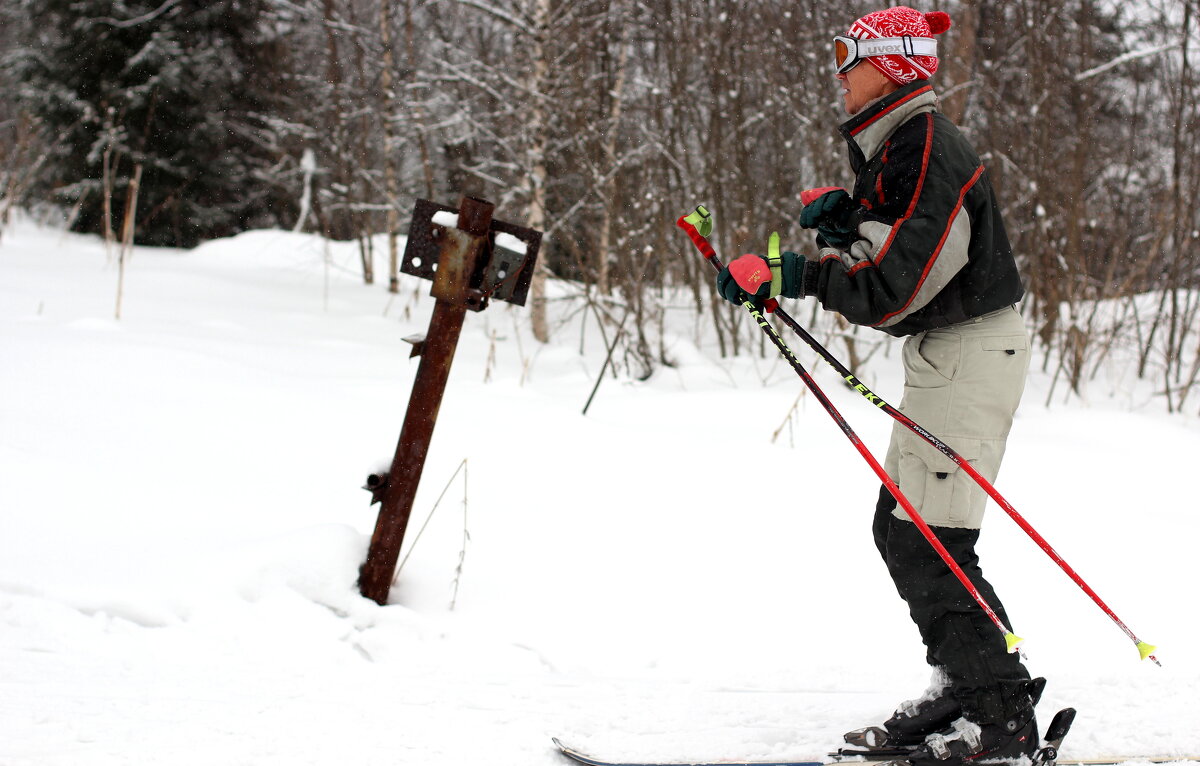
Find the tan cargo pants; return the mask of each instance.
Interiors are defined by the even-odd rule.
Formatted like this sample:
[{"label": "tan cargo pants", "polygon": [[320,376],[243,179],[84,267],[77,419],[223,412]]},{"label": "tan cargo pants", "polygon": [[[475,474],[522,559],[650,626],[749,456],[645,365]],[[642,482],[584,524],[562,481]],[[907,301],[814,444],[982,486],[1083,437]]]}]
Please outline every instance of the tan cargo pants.
[{"label": "tan cargo pants", "polygon": [[[996,480],[1015,412],[1022,396],[1030,357],[1030,341],[1021,316],[1013,306],[963,323],[910,336],[903,345],[905,384],[899,410],[950,446],[990,483]],[[883,467],[930,526],[980,529],[988,496],[967,473],[916,434],[896,422]],[[893,515],[908,521],[907,513],[898,504]]]}]

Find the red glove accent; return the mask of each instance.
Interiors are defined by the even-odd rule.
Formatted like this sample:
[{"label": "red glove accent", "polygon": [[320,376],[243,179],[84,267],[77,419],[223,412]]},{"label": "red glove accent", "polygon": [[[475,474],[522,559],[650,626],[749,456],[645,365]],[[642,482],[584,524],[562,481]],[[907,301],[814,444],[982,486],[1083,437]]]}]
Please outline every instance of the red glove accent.
[{"label": "red glove accent", "polygon": [[803,205],[809,205],[823,194],[843,188],[841,187],[822,187],[820,188],[809,189],[801,192],[801,201]]},{"label": "red glove accent", "polygon": [[766,260],[754,254],[745,254],[728,265],[730,274],[745,293],[752,296],[756,294],[763,283],[770,283],[772,278],[771,272]]}]

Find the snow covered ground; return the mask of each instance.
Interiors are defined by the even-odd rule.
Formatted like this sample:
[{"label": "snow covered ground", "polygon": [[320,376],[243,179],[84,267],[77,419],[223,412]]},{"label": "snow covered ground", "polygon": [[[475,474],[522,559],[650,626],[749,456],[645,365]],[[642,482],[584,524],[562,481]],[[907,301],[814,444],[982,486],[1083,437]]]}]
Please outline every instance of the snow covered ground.
[{"label": "snow covered ground", "polygon": [[[586,417],[580,413],[605,356],[596,328],[566,322],[548,347],[531,340],[526,310],[498,304],[467,321],[408,536],[409,542],[446,490],[384,608],[356,596],[355,581],[376,516],[362,480],[391,459],[416,366],[401,339],[428,324],[427,284],[405,276],[399,297],[360,282],[355,247],[284,232],[254,232],[185,252],[138,248],[127,272],[122,320],[113,320],[117,269],[99,241],[23,223],[11,225],[0,240],[0,765],[145,764],[559,764],[550,736],[605,755],[662,758],[821,756],[850,728],[880,720],[900,700],[922,691],[928,678],[919,642],[871,544],[869,526],[877,484],[864,462],[809,396],[775,442],[801,387],[785,366],[766,358],[723,359],[684,322],[666,338],[676,364],[643,381],[605,379]],[[1090,401],[1046,406],[1049,378],[1038,370],[1031,379],[998,487],[1142,638],[1161,647],[1162,669],[1140,660],[1132,643],[996,506],[991,507],[982,545],[983,562],[1025,643],[1030,669],[1050,679],[1040,714],[1071,704],[1081,711],[1063,757],[1200,753],[1195,471],[1200,421],[1161,413],[1161,401],[1121,370],[1093,386]],[[815,363],[816,377],[880,458],[891,423]],[[900,397],[895,356],[874,361],[867,383],[890,401]]]}]

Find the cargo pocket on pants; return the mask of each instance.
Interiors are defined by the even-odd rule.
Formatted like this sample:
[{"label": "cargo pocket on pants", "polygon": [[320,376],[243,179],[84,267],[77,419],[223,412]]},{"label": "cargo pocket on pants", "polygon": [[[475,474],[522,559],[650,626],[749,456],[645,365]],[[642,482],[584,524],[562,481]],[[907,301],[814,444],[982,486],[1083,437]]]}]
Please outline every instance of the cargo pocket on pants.
[{"label": "cargo pocket on pants", "polygon": [[[971,476],[950,458],[913,433],[902,436],[899,454],[899,487],[928,525],[935,526],[978,529],[981,523],[986,495]],[[978,472],[983,443],[982,439],[960,438],[947,438],[943,440]],[[900,518],[908,518],[903,508],[898,507],[894,513]]]}]

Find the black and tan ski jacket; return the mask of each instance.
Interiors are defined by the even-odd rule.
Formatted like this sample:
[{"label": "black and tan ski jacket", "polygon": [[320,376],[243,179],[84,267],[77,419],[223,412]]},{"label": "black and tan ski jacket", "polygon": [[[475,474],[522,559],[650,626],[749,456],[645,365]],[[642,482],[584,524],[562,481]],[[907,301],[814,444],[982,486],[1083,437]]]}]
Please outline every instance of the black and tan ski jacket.
[{"label": "black and tan ski jacket", "polygon": [[849,145],[851,166],[857,177],[851,196],[861,206],[856,214],[858,240],[846,251],[823,246],[817,259],[804,262],[803,294],[816,296],[826,309],[839,312],[848,320],[901,337],[958,323],[1016,303],[1024,292],[987,171],[971,146],[950,120],[936,110],[936,95],[928,82],[916,81],[878,100],[839,127]]}]

